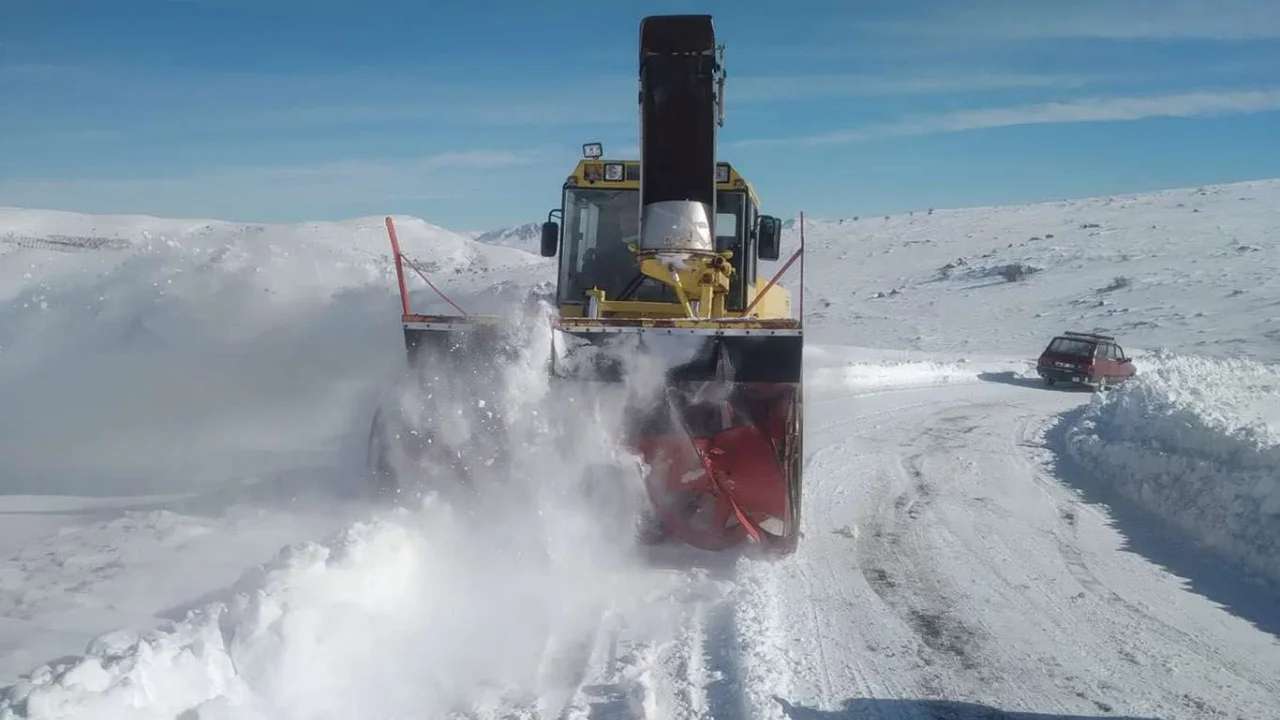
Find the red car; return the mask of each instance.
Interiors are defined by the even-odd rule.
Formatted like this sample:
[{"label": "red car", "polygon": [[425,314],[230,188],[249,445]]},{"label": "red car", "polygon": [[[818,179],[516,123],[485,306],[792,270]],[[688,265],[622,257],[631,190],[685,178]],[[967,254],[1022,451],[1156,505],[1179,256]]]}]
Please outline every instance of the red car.
[{"label": "red car", "polygon": [[1049,386],[1059,381],[1087,386],[1104,391],[1131,378],[1136,372],[1131,359],[1126,356],[1114,337],[1091,333],[1065,332],[1052,340],[1037,360],[1037,372]]}]

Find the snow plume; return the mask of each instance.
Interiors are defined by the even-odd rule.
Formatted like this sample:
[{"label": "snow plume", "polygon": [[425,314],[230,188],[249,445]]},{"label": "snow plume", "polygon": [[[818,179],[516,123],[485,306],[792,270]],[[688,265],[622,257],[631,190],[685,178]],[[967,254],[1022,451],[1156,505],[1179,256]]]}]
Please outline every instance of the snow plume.
[{"label": "snow plume", "polygon": [[427,657],[407,684],[435,688],[411,705],[386,704],[386,711],[447,711],[488,691],[508,704],[530,698],[551,715],[573,694],[602,622],[614,612],[624,611],[630,624],[653,613],[643,609],[661,589],[634,551],[646,500],[641,463],[618,445],[630,406],[658,396],[666,360],[651,354],[611,353],[625,367],[626,383],[554,383],[547,372],[555,338],[550,322],[551,309],[537,302],[515,309],[518,319],[461,354],[428,352],[403,382],[385,409],[395,408],[376,436],[396,452],[391,461],[394,490],[413,511],[400,523],[419,524],[414,539],[422,545],[434,606],[420,608],[423,648],[393,655]]},{"label": "snow plume", "polygon": [[1145,357],[1135,379],[1094,400],[1068,434],[1070,452],[1132,498],[1205,544],[1280,583],[1280,367],[1247,360],[1220,360],[1164,354]]},{"label": "snow plume", "polygon": [[[0,719],[74,717],[201,720],[378,717],[444,717],[454,712],[499,713],[521,708],[554,718],[574,695],[600,639],[616,618],[626,616],[628,629],[658,642],[675,632],[680,603],[671,601],[689,590],[690,576],[662,573],[643,567],[634,551],[635,519],[644,495],[639,464],[619,449],[616,439],[628,402],[656,391],[662,363],[650,358],[625,358],[635,373],[628,382],[563,391],[547,379],[546,362],[552,341],[545,308],[527,308],[515,335],[482,358],[469,357],[449,374],[443,362],[423,364],[397,393],[402,426],[385,426],[386,437],[414,430],[431,443],[425,463],[399,466],[398,482],[422,488],[416,499],[374,521],[355,525],[327,542],[289,546],[267,565],[249,572],[223,598],[155,632],[110,634],[92,642],[85,657],[55,661],[0,694]],[[426,394],[409,389],[426,380]]]},{"label": "snow plume", "polygon": [[[651,354],[630,354],[609,348],[592,350],[622,364],[625,382],[565,383],[553,381],[549,366],[558,336],[551,323],[553,309],[542,303],[532,302],[510,310],[516,322],[476,332],[459,352],[428,348],[397,389],[392,403],[398,422],[383,424],[381,441],[395,450],[394,484],[399,495],[442,494],[476,513],[506,512],[542,518],[549,526],[537,535],[553,540],[560,525],[586,531],[581,518],[597,519],[604,506],[623,513],[638,511],[642,486],[638,463],[617,445],[630,408],[657,396],[664,360]],[[602,530],[603,538],[630,537],[615,526],[624,518],[614,515]],[[441,347],[449,341],[443,332],[425,340]],[[502,523],[519,522],[518,518],[502,516]]]}]

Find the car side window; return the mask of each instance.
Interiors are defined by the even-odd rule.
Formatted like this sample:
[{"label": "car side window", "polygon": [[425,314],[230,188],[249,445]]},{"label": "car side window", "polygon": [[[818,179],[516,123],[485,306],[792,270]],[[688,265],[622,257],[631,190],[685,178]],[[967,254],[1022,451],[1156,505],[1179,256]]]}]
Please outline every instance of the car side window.
[{"label": "car side window", "polygon": [[1114,348],[1115,358],[1117,361],[1121,361],[1125,359],[1125,355],[1121,347],[1115,344]]}]

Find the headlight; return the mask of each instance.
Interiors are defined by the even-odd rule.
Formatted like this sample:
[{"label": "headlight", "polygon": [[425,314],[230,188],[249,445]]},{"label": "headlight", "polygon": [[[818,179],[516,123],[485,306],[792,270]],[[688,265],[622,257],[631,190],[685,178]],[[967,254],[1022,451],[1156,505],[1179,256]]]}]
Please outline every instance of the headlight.
[{"label": "headlight", "polygon": [[605,164],[604,179],[607,181],[622,181],[624,178],[624,165],[620,163]]},{"label": "headlight", "polygon": [[583,145],[583,157],[592,159],[602,157],[603,153],[602,143],[597,142],[592,143],[587,143]]},{"label": "headlight", "polygon": [[715,174],[715,183],[726,183],[729,179],[729,166],[726,164],[717,164]]}]

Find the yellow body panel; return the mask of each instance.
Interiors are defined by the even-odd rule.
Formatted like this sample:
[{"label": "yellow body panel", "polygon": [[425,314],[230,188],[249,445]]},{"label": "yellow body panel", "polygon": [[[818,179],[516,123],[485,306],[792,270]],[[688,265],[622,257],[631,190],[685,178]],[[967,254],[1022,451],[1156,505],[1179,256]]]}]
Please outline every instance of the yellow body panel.
[{"label": "yellow body panel", "polygon": [[[640,189],[640,160],[630,160],[584,159],[579,161],[571,174],[566,180],[566,186],[595,187],[614,189]],[[716,183],[716,189],[723,191],[736,191],[745,190],[754,205],[759,206],[760,201],[752,185],[729,163],[719,161],[718,168],[727,169],[727,181]],[[619,165],[623,167],[622,180],[606,180],[606,165]]]},{"label": "yellow body panel", "polygon": [[[790,292],[777,284],[767,289],[769,278],[761,276],[748,290],[748,307],[762,292],[765,296],[752,307],[749,319],[740,311],[726,310],[724,301],[734,269],[729,263],[708,257],[699,263],[699,267],[672,275],[662,263],[639,253],[637,259],[641,272],[673,288],[680,301],[674,302],[617,301],[604,297],[603,290],[588,291],[596,300],[600,317],[588,319],[586,305],[574,303],[559,304],[561,320],[582,327],[599,320],[623,319],[641,323],[640,327],[650,327],[650,321],[662,327],[672,327],[673,321],[681,327],[711,329],[728,326],[747,329],[759,327],[759,323],[782,323],[792,328]],[[637,160],[598,159],[580,159],[564,183],[566,188],[581,187],[640,191],[641,162]],[[716,176],[726,178],[715,185],[718,191],[745,191],[751,204],[758,208],[761,202],[753,187],[729,162],[718,162]]]},{"label": "yellow body panel", "polygon": [[[791,312],[790,292],[776,283],[753,308],[752,314],[762,318],[782,318],[789,317]],[[748,292],[748,306],[763,292],[768,283],[770,278],[764,277],[758,277],[754,286]]]}]

